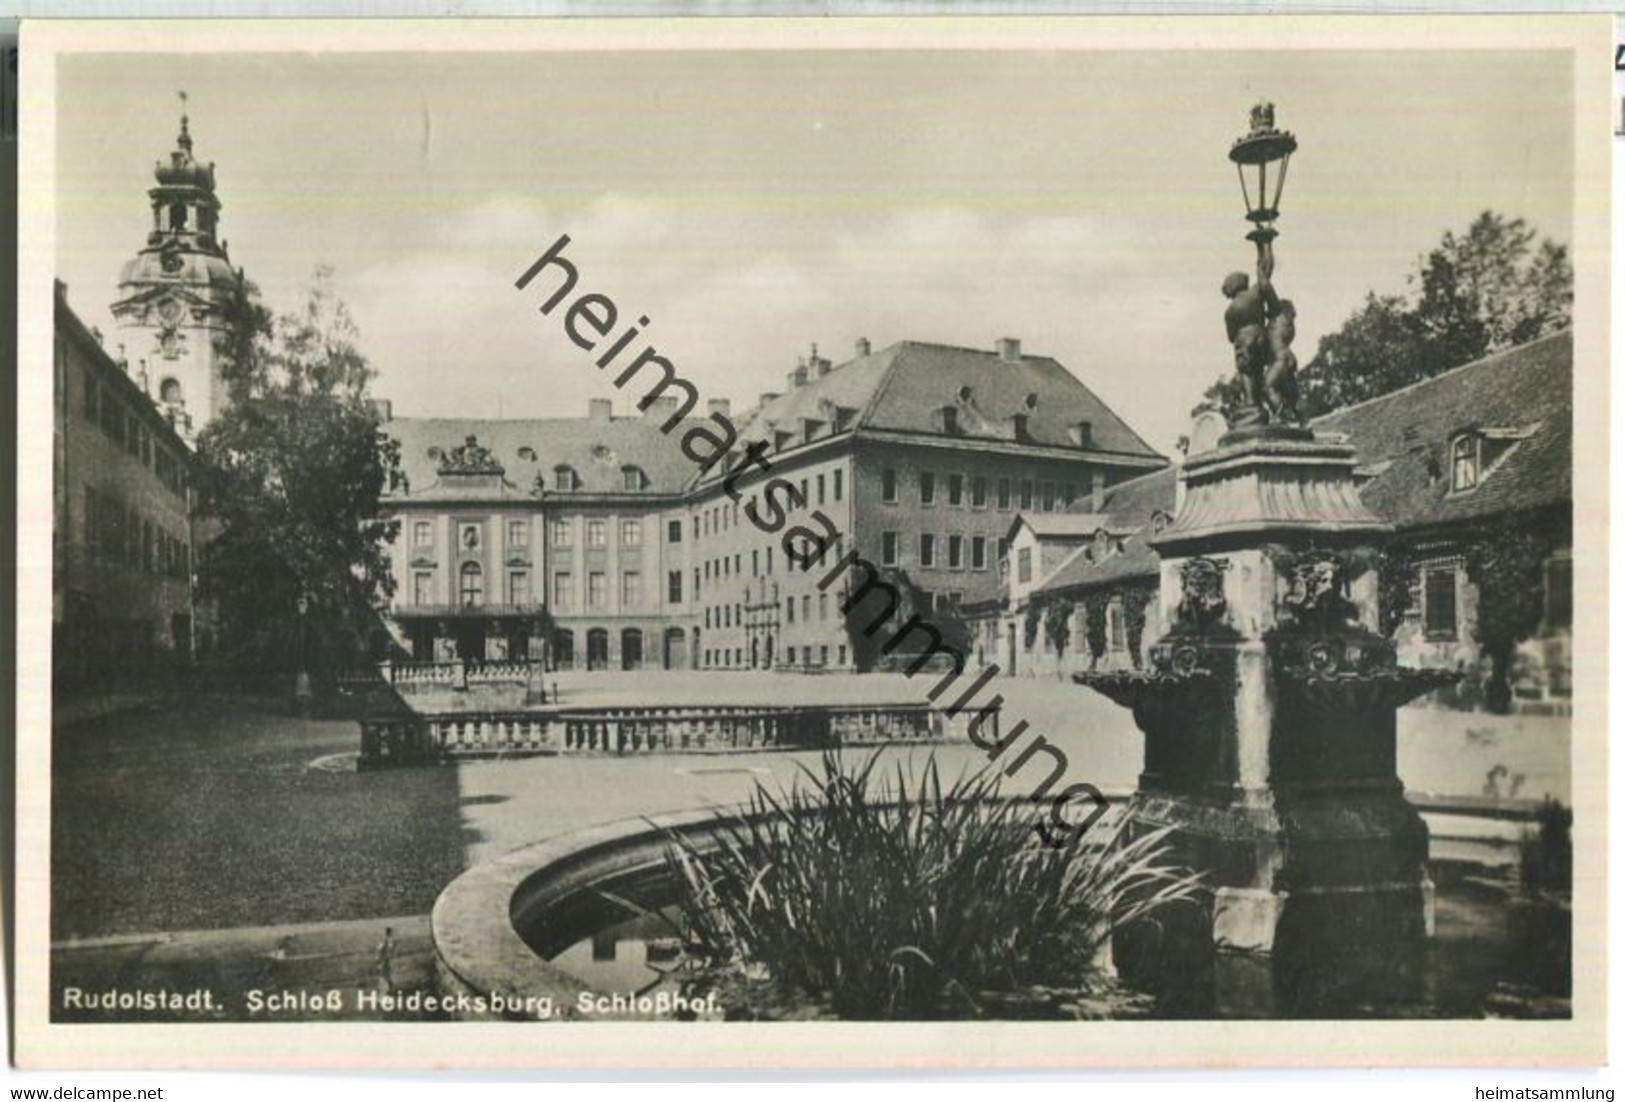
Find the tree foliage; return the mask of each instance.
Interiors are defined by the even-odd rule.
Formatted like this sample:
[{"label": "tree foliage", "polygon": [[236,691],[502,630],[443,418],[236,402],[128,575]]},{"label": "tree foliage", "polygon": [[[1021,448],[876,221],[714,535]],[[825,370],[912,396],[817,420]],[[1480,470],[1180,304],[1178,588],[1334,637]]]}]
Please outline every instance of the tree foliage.
[{"label": "tree foliage", "polygon": [[[1537,231],[1521,219],[1484,210],[1463,233],[1446,232],[1437,246],[1419,258],[1403,295],[1372,292],[1337,330],[1322,337],[1313,356],[1299,374],[1300,410],[1308,418],[1381,395],[1555,331],[1570,324],[1573,298],[1573,271],[1567,248],[1549,239],[1537,239]],[[1234,408],[1240,389],[1228,375],[1209,387],[1203,403],[1228,413]]]},{"label": "tree foliage", "polygon": [[379,501],[398,473],[398,447],[381,430],[367,393],[373,373],[357,346],[357,330],[332,287],[330,271],[318,270],[302,310],[272,320],[250,285],[233,306],[237,331],[223,373],[228,401],[223,411],[198,437],[201,468],[199,512],[211,527],[200,556],[200,589],[215,604],[223,644],[246,659],[287,659],[285,643],[299,594],[309,596],[312,621],[327,631],[358,634],[379,601],[394,590],[385,548],[398,526],[384,516]]},{"label": "tree foliage", "polygon": [[1106,655],[1108,645],[1107,632],[1108,608],[1111,597],[1110,593],[1092,593],[1085,600],[1085,639],[1090,652],[1092,668]]}]

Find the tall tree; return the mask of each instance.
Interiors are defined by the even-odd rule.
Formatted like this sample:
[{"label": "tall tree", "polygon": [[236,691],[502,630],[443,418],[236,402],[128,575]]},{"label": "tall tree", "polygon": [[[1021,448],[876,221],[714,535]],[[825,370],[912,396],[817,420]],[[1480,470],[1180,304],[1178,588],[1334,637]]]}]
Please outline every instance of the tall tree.
[{"label": "tall tree", "polygon": [[385,550],[398,526],[383,515],[380,500],[398,474],[398,446],[382,432],[367,392],[373,372],[357,346],[357,329],[333,288],[330,270],[318,269],[301,310],[271,320],[250,286],[235,304],[239,326],[224,373],[228,402],[221,415],[200,433],[200,511],[213,529],[200,554],[200,589],[216,606],[223,645],[247,659],[277,665],[292,660],[286,645],[298,596],[308,597],[312,622],[330,638],[334,632],[361,634],[380,600],[392,592],[393,582]]}]

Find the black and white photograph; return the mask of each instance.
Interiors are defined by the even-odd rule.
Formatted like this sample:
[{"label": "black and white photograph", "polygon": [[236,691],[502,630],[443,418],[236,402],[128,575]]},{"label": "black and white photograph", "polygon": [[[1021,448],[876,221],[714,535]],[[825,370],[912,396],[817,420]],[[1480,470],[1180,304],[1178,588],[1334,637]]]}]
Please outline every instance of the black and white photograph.
[{"label": "black and white photograph", "polygon": [[[1597,1063],[1603,1056],[1607,435],[1607,18],[1500,21],[967,21],[446,26],[153,23],[25,27],[23,218],[21,623],[19,760],[20,1058],[71,1065],[104,1050],[177,1065],[234,1041],[217,1063],[742,1063]],[[310,1028],[272,1053],[255,1047],[290,1023]]]}]

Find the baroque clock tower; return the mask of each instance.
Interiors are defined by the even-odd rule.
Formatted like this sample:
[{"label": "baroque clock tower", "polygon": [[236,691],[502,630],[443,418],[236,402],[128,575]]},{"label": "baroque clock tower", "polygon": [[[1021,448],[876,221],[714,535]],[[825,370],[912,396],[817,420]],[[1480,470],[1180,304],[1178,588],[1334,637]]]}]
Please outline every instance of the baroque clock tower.
[{"label": "baroque clock tower", "polygon": [[226,399],[220,368],[230,349],[230,307],[242,288],[242,272],[231,265],[224,242],[216,236],[220,203],[215,192],[214,164],[196,161],[184,106],[175,150],[155,167],[156,186],[149,190],[153,222],[144,248],[120,270],[119,299],[110,307],[132,359],[145,360],[154,398],[188,442],[221,410]]}]

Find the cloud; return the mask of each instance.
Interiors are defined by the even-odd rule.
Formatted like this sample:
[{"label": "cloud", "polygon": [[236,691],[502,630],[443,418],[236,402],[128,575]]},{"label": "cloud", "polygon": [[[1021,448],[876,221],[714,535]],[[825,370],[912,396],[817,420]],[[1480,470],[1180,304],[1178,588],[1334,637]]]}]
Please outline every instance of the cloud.
[{"label": "cloud", "polygon": [[[989,348],[1000,335],[1022,336],[1029,350],[1057,356],[1106,398],[1115,388],[1128,391],[1127,404],[1147,407],[1142,386],[1114,386],[1114,376],[1143,362],[1153,340],[1196,308],[1178,309],[1157,277],[1158,257],[1137,246],[1132,225],[1091,217],[1036,216],[946,206],[875,212],[803,207],[795,203],[743,205],[706,197],[616,194],[575,206],[511,194],[492,197],[442,217],[431,240],[399,257],[368,267],[343,284],[380,377],[378,388],[407,416],[565,416],[579,414],[588,399],[613,393],[608,381],[563,333],[561,308],[548,318],[538,314],[540,282],[522,296],[513,289],[515,277],[563,233],[572,239],[565,253],[580,272],[574,295],[597,290],[616,302],[625,326],[642,313],[652,318],[644,336],[709,395],[749,402],[762,390],[777,389],[812,341],[839,363],[860,335],[883,345],[909,338]],[[1134,408],[1119,411],[1145,432]],[[1174,399],[1182,419],[1192,401]]]}]

